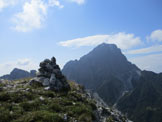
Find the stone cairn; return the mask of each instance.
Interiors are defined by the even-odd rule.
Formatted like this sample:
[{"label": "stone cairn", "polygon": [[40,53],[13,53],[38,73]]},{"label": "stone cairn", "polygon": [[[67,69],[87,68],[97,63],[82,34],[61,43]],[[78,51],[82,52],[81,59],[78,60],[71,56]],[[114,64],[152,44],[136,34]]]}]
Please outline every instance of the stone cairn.
[{"label": "stone cairn", "polygon": [[62,73],[59,67],[56,63],[56,61],[55,57],[52,57],[51,60],[47,59],[46,59],[42,62],[40,63],[40,67],[38,73],[37,73],[35,78],[34,78],[30,81],[30,85],[36,84],[40,84],[45,87],[46,87],[45,89],[53,90],[58,92],[59,91],[66,91],[70,90],[70,86],[67,81],[65,76]]}]

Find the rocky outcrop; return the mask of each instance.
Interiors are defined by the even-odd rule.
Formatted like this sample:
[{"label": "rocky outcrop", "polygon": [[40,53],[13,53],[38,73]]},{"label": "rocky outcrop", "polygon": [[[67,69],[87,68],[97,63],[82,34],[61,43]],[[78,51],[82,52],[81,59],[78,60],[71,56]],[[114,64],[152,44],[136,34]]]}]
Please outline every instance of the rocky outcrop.
[{"label": "rocky outcrop", "polygon": [[55,57],[52,57],[51,60],[47,59],[45,59],[42,63],[41,61],[39,71],[36,76],[36,77],[31,80],[30,85],[32,85],[36,83],[36,84],[38,83],[47,88],[44,89],[48,89],[56,91],[67,91],[71,88],[70,87],[67,81],[65,76],[62,73],[59,66],[56,64],[56,60]]},{"label": "rocky outcrop", "polygon": [[118,110],[114,108],[110,108],[103,100],[98,94],[99,93],[94,92],[90,90],[86,90],[87,95],[88,97],[86,98],[93,99],[96,103],[96,111],[93,113],[95,113],[96,121],[93,122],[133,122],[130,120],[119,111]]}]

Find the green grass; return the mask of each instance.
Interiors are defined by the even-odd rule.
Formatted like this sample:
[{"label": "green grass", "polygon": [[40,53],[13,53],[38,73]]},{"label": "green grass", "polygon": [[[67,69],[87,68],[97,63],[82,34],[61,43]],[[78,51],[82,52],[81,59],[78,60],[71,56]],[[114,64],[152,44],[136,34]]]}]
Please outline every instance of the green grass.
[{"label": "green grass", "polygon": [[[78,122],[90,122],[95,118],[94,115],[93,110],[95,110],[96,109],[95,102],[86,98],[83,91],[83,87],[78,85],[73,82],[70,82],[71,89],[72,90],[67,93],[61,92],[61,93],[50,91],[45,91],[43,87],[38,84],[36,84],[33,86],[25,85],[29,82],[29,79],[18,81],[14,81],[11,83],[0,85],[3,87],[9,85],[17,85],[16,88],[12,88],[3,90],[0,93],[0,122],[64,122],[63,118],[64,118],[65,113],[68,117],[68,120],[66,121],[70,122],[74,120],[78,120]],[[42,99],[44,100],[40,100],[40,97],[44,98]]]}]

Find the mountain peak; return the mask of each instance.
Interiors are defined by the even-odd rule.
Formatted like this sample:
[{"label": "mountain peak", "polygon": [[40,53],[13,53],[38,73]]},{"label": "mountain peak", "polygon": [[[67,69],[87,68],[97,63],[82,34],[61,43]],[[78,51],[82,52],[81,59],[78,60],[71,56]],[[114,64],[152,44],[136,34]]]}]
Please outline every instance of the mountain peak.
[{"label": "mountain peak", "polygon": [[94,49],[94,50],[98,50],[105,51],[103,50],[107,51],[105,50],[110,51],[120,51],[121,52],[119,48],[114,44],[111,44],[103,43],[99,45],[95,48]]},{"label": "mountain peak", "polygon": [[25,78],[34,77],[36,73],[36,70],[32,70],[29,72],[18,68],[14,68],[10,73],[11,74],[4,75],[0,77],[0,79],[13,80],[14,80]]},{"label": "mountain peak", "polygon": [[28,71],[22,70],[23,69],[14,68],[11,72],[10,74],[16,75],[19,74],[25,74],[23,73],[28,74]]},{"label": "mountain peak", "polygon": [[114,44],[103,43],[99,45],[95,48],[104,48],[117,49],[117,46]]},{"label": "mountain peak", "polygon": [[92,54],[93,56],[93,54],[97,56],[99,55],[103,55],[105,58],[105,56],[108,57],[106,56],[113,58],[114,56],[115,58],[117,54],[118,55],[121,56],[125,58],[125,57],[122,53],[120,49],[114,44],[111,44],[103,43],[99,45],[92,50],[89,54]]},{"label": "mountain peak", "polygon": [[22,71],[24,72],[24,70],[18,68],[14,68],[11,72],[12,73]]},{"label": "mountain peak", "polygon": [[[72,61],[66,64],[63,69],[63,73],[67,76],[68,79],[76,81],[81,84],[85,86],[85,88],[91,89],[96,91],[97,92],[102,95],[101,97],[105,98],[105,95],[107,98],[105,101],[111,105],[115,103],[117,99],[121,96],[124,91],[131,90],[133,86],[132,81],[132,79],[135,79],[139,77],[139,74],[136,72],[141,70],[137,67],[127,60],[127,59],[122,53],[120,49],[114,44],[108,44],[104,43],[99,45],[86,55],[80,58],[80,60],[76,61]],[[112,85],[117,89],[119,90],[115,91],[110,87],[108,86]],[[105,93],[109,93],[103,95],[102,92]]]}]

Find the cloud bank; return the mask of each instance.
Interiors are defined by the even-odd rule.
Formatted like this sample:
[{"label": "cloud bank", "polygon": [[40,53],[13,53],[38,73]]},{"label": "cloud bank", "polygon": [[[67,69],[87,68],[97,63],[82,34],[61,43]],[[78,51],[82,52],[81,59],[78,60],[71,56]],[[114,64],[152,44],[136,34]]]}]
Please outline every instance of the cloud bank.
[{"label": "cloud bank", "polygon": [[145,48],[140,49],[132,50],[125,52],[125,54],[147,54],[151,53],[160,52],[162,51],[162,45],[157,45],[153,46]]},{"label": "cloud bank", "polygon": [[69,47],[73,47],[90,46],[95,46],[102,43],[111,43],[116,44],[119,48],[124,49],[129,49],[136,46],[141,44],[142,42],[140,38],[139,37],[135,37],[135,35],[133,34],[128,34],[123,32],[119,32],[119,33],[107,35],[98,35],[90,36],[82,38],[79,38],[71,40],[63,41],[59,43],[62,46]]}]

